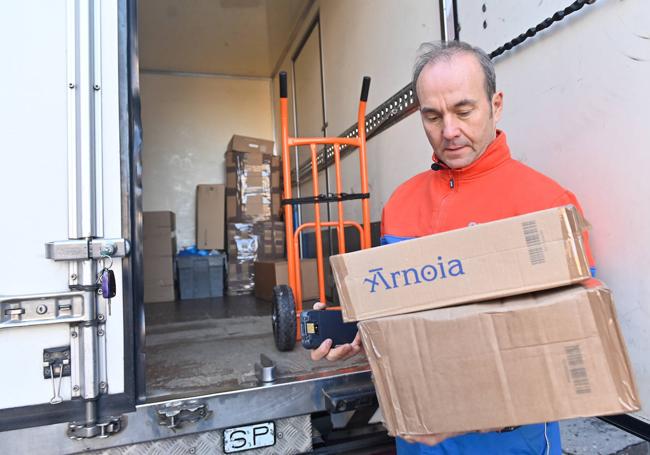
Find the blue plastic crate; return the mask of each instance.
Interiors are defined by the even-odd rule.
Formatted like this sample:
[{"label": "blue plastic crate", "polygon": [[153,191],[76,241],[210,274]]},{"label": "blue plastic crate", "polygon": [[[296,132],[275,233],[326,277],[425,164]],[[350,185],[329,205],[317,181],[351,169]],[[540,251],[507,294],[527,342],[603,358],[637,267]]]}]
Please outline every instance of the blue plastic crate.
[{"label": "blue plastic crate", "polygon": [[225,254],[214,254],[207,256],[189,255],[181,256],[177,256],[178,279],[179,283],[180,299],[189,299],[219,297],[223,296],[224,291],[225,267]]}]

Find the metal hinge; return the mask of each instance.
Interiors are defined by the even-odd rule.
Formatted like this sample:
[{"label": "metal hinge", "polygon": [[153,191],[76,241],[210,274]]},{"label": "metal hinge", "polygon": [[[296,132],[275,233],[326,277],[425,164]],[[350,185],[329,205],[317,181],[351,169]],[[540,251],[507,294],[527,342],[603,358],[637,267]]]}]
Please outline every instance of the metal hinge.
[{"label": "metal hinge", "polygon": [[79,240],[66,240],[49,242],[45,244],[46,252],[46,257],[55,261],[67,261],[91,259],[99,259],[106,256],[115,257],[123,257],[128,255],[130,251],[130,243],[124,239],[81,239]]},{"label": "metal hinge", "polygon": [[72,439],[76,440],[80,440],[92,438],[106,438],[119,432],[122,428],[122,417],[110,417],[107,419],[94,425],[88,426],[82,423],[69,423],[67,431],[67,436]]},{"label": "metal hinge", "polygon": [[213,413],[207,409],[207,405],[196,400],[188,400],[190,401],[172,402],[157,410],[159,425],[175,430],[181,428],[186,423],[193,423],[203,419],[209,418]]}]

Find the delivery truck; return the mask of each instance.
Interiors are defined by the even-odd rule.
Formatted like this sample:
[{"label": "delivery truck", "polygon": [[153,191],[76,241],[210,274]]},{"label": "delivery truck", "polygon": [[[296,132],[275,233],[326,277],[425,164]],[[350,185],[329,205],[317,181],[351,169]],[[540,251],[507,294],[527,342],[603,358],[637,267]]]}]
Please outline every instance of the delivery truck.
[{"label": "delivery truck", "polygon": [[[647,230],[650,208],[645,201],[649,183],[647,109],[650,99],[650,4],[642,0],[548,0],[543,2],[447,0],[232,0],[183,2],[176,0],[26,0],[0,4],[0,39],[4,63],[0,78],[0,190],[2,197],[0,280],[0,357],[3,366],[0,393],[0,445],[2,453],[152,452],[227,453],[337,453],[379,450],[392,443],[383,426],[372,418],[378,406],[368,363],[363,355],[339,363],[313,362],[302,347],[283,353],[274,348],[271,305],[250,295],[144,303],[147,274],[143,253],[143,213],[172,211],[177,248],[196,244],[196,187],[226,182],[224,153],[233,134],[273,141],[275,155],[280,154],[279,73],[287,72],[292,136],[354,136],[361,77],[372,76],[366,122],[373,244],[377,244],[382,207],[399,183],[430,166],[431,149],[422,130],[410,78],[417,46],[423,41],[462,39],[493,53],[499,88],[505,92],[505,111],[499,127],[506,131],[515,157],[557,180],[576,194],[591,225],[590,240],[597,265],[596,276],[611,287],[642,401],[641,412],[605,418],[608,422],[645,439],[650,438],[650,372],[646,350],[650,337]],[[290,159],[295,197],[311,194],[312,166],[298,149]],[[342,150],[342,186],[347,193],[360,193],[356,151]],[[318,172],[321,193],[332,193],[335,187],[331,149],[319,149]],[[294,209],[296,225],[314,220],[311,204]],[[304,257],[313,257],[313,232],[299,237]],[[350,205],[346,217],[362,220],[361,206]],[[336,221],[336,213],[324,204],[323,220]],[[328,299],[337,300],[330,273]]]}]

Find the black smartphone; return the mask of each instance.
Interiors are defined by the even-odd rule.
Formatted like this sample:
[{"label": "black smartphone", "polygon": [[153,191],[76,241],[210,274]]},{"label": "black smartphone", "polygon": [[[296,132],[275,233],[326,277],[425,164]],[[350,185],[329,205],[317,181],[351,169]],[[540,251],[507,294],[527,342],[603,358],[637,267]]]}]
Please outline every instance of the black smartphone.
[{"label": "black smartphone", "polygon": [[304,348],[309,349],[316,349],[326,339],[332,339],[334,346],[345,344],[353,341],[357,333],[357,326],[356,322],[345,323],[342,318],[342,314],[340,310],[306,310],[301,313],[301,341]]}]

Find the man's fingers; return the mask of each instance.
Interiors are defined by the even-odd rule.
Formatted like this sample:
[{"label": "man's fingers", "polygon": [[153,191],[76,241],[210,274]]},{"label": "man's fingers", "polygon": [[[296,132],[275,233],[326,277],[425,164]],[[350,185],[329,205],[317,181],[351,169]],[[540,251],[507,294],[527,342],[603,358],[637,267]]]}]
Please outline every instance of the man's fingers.
[{"label": "man's fingers", "polygon": [[321,359],[325,357],[330,353],[330,349],[332,345],[332,339],[325,339],[319,347],[311,351],[311,356],[312,360],[316,361]]},{"label": "man's fingers", "polygon": [[315,302],[313,306],[313,309],[316,310],[325,310],[326,308],[326,304],[321,302]]},{"label": "man's fingers", "polygon": [[330,350],[326,357],[330,361],[341,360],[348,357],[353,353],[353,347],[349,344],[345,344],[336,347],[336,348]]},{"label": "man's fingers", "polygon": [[440,434],[423,435],[413,436],[409,436],[405,438],[410,442],[416,442],[431,446],[437,445],[447,439],[453,437],[463,434],[464,433],[442,433]]},{"label": "man's fingers", "polygon": [[362,347],[362,342],[361,337],[359,332],[358,331],[354,339],[351,344],[352,344],[353,347],[358,347],[359,349],[359,351]]}]

